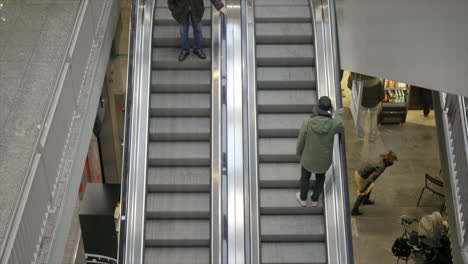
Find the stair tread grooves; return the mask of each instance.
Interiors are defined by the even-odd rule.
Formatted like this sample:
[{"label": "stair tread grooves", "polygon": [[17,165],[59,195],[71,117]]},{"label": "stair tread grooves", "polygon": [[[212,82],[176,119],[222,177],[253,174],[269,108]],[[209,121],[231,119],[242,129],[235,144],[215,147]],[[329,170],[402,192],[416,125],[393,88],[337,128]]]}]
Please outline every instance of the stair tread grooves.
[{"label": "stair tread grooves", "polygon": [[149,192],[156,191],[180,191],[209,191],[210,189],[211,172],[210,167],[150,167],[148,170],[147,183]]},{"label": "stair tread grooves", "polygon": [[[299,179],[301,171],[301,167],[299,163],[267,163],[259,162],[259,180],[261,188],[299,188]],[[312,175],[312,179],[315,177]]]},{"label": "stair tread grooves", "polygon": [[187,264],[210,264],[210,251],[209,247],[146,247],[144,254],[145,254],[144,261],[145,264],[178,264],[182,263]]},{"label": "stair tread grooves", "polygon": [[258,90],[257,93],[257,99],[258,113],[311,113],[313,105],[317,103],[317,95],[315,90]]},{"label": "stair tread grooves", "polygon": [[279,242],[284,241],[289,241],[293,242],[298,241],[309,241],[320,242],[325,240],[325,224],[323,215],[262,215],[260,218],[260,232],[261,240],[266,242],[269,241],[275,241]]},{"label": "stair tread grooves", "polygon": [[[300,206],[296,199],[296,193],[299,192],[299,188],[279,189],[269,189],[262,188],[260,191],[260,210],[262,215],[284,215],[293,214],[297,215],[301,214],[308,215],[318,215],[322,214],[323,210],[323,204],[316,207],[312,207],[310,203],[310,196],[312,191],[309,191],[308,198],[308,206],[304,207]],[[298,179],[300,175],[296,175]]]},{"label": "stair tread grooves", "polygon": [[184,142],[176,141],[174,142],[150,142],[149,147],[148,156],[150,165],[187,166],[210,166],[210,142]]},{"label": "stair tread grooves", "polygon": [[192,116],[209,116],[211,112],[210,110],[211,106],[211,98],[209,93],[152,93],[150,101],[151,115],[154,116],[185,116],[187,117]]},{"label": "stair tread grooves", "polygon": [[204,50],[207,57],[207,60],[202,60],[192,54],[187,57],[183,62],[178,62],[178,56],[180,51],[180,47],[174,48],[155,47],[157,48],[153,48],[152,57],[152,68],[164,70],[164,69],[191,70],[211,70],[211,48],[205,48]]},{"label": "stair tread grooves", "polygon": [[207,70],[156,70],[152,72],[151,79],[151,90],[154,92],[167,92],[171,93],[178,92],[192,93],[203,92],[210,92],[211,88],[211,71]]},{"label": "stair tread grooves", "polygon": [[301,82],[299,81],[315,82],[316,80],[315,71],[313,67],[257,67],[257,82],[261,83],[266,81],[275,82]]},{"label": "stair tread grooves", "polygon": [[257,23],[266,22],[273,23],[271,22],[282,23],[289,23],[300,22],[311,23],[311,19],[310,8],[305,8],[302,6],[259,6],[255,8],[255,19]]},{"label": "stair tread grooves", "polygon": [[296,155],[296,149],[297,139],[295,138],[260,138],[258,141],[260,155],[265,154],[279,154]]},{"label": "stair tread grooves", "polygon": [[326,244],[322,242],[262,242],[261,245],[261,258],[263,264],[327,264],[327,257]]},{"label": "stair tread grooves", "polygon": [[210,133],[211,127],[211,122],[210,118],[204,117],[154,117],[150,119],[150,133],[180,133],[184,134],[189,133]]},{"label": "stair tread grooves", "polygon": [[[316,90],[261,90],[257,92],[259,99],[258,105],[267,104],[276,104],[281,105],[281,104],[285,105],[292,104],[303,104],[312,105],[316,103]],[[310,108],[310,113],[312,110]]]},{"label": "stair tread grooves", "polygon": [[295,113],[291,114],[258,114],[258,126],[259,130],[299,130],[304,122],[305,121],[310,118],[311,115],[307,113]]},{"label": "stair tread grooves", "polygon": [[304,8],[310,8],[310,5],[308,1],[306,0],[256,0],[255,2],[255,6],[272,6],[276,5],[291,6],[304,6]]},{"label": "stair tread grooves", "polygon": [[[180,33],[178,25],[169,25],[171,26],[163,25],[158,25],[153,27],[153,47],[180,47]],[[211,46],[211,26],[204,25],[202,29],[204,37],[204,45],[207,47]],[[190,35],[190,39],[193,40],[193,35]]]},{"label": "stair tread grooves", "polygon": [[186,193],[178,192],[176,193],[148,193],[147,198],[147,206],[146,211],[149,216],[154,216],[166,218],[178,217],[193,218],[209,218],[210,206],[210,193]]},{"label": "stair tread grooves", "polygon": [[256,59],[258,67],[272,66],[279,67],[283,67],[287,66],[294,67],[309,66],[311,67],[315,65],[314,46],[309,44],[295,45],[277,45],[272,44],[268,45],[256,45]]},{"label": "stair tread grooves", "polygon": [[165,242],[169,245],[176,245],[175,243],[171,243],[170,241],[179,242],[181,244],[188,243],[185,245],[190,245],[193,241],[195,245],[203,245],[199,242],[204,242],[209,243],[210,237],[210,224],[209,220],[198,220],[200,219],[192,220],[151,220],[146,220],[145,236],[145,240],[151,243],[156,241]]},{"label": "stair tread grooves", "polygon": [[256,23],[256,43],[259,44],[309,44],[313,43],[313,31],[311,23]]}]

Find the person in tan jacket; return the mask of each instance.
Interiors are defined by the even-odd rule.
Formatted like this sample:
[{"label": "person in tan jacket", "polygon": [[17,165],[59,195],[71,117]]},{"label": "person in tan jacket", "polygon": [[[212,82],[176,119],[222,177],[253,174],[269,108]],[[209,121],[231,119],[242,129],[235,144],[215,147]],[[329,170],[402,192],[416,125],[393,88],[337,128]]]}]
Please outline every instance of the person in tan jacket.
[{"label": "person in tan jacket", "polygon": [[357,198],[351,213],[355,216],[363,214],[358,210],[361,204],[367,205],[371,205],[375,203],[373,200],[370,200],[370,195],[377,179],[382,175],[385,169],[393,165],[395,161],[399,161],[396,155],[392,150],[379,154],[379,159],[375,160],[367,160],[356,170],[354,175],[356,187]]}]

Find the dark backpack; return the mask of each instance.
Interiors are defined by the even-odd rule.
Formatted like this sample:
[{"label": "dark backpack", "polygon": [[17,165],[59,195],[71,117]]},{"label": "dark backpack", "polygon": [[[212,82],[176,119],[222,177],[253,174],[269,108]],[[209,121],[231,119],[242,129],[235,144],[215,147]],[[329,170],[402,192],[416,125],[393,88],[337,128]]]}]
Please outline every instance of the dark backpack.
[{"label": "dark backpack", "polygon": [[394,256],[404,258],[408,258],[411,254],[411,248],[408,244],[408,239],[402,238],[397,238],[394,243],[392,248],[392,252]]}]

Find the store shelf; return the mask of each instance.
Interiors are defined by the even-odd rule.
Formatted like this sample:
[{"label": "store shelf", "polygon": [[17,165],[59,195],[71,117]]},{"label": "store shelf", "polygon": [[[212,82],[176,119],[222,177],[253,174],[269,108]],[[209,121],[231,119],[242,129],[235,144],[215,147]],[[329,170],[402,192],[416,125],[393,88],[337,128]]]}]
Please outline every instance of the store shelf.
[{"label": "store shelf", "polygon": [[388,108],[405,108],[406,110],[407,104],[405,103],[394,103],[388,102],[384,102],[383,101],[382,106],[383,109]]}]

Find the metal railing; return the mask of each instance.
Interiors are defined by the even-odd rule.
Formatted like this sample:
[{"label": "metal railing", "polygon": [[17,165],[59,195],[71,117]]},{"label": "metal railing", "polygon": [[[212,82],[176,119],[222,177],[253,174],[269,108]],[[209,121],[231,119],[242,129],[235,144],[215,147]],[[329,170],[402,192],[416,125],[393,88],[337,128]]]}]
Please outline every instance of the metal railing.
[{"label": "metal railing", "polygon": [[118,4],[111,1],[82,0],[80,4],[75,22],[57,78],[54,83],[54,91],[47,107],[45,117],[41,122],[39,139],[35,144],[31,160],[28,166],[25,180],[16,200],[14,212],[11,212],[11,220],[7,225],[7,232],[0,243],[0,263],[35,263],[40,259],[49,263],[61,263],[68,235],[69,224],[73,215],[73,206],[75,202],[79,183],[95,117],[95,113],[107,63],[110,46],[110,32],[115,30],[112,16]]},{"label": "metal railing", "polygon": [[246,51],[244,55],[244,88],[247,92],[245,94],[245,110],[249,116],[244,124],[246,130],[245,134],[247,145],[247,151],[245,157],[248,166],[246,173],[249,177],[246,187],[246,217],[248,235],[246,235],[246,243],[249,247],[249,259],[245,262],[255,264],[260,263],[260,239],[259,202],[259,196],[258,191],[259,187],[258,170],[257,115],[257,98],[256,75],[256,55],[255,32],[255,7],[254,0],[244,0],[242,4],[243,10],[243,47]]},{"label": "metal railing", "polygon": [[246,229],[245,218],[245,180],[244,167],[245,163],[244,158],[245,143],[243,139],[243,126],[244,118],[243,105],[244,101],[243,78],[243,68],[242,29],[242,19],[241,0],[227,0],[228,14],[226,23],[226,101],[227,142],[227,153],[226,157],[227,167],[227,220],[226,224],[227,240],[227,262],[232,263],[244,263],[246,255],[245,248],[245,233]]},{"label": "metal railing", "polygon": [[119,250],[118,259],[119,263],[144,263],[144,240],[146,193],[147,154],[149,111],[152,44],[152,37],[153,17],[155,5],[155,0],[137,0],[132,2],[132,10],[130,26],[128,80],[124,138],[123,165],[123,174],[121,196],[121,230],[119,240]]},{"label": "metal railing", "polygon": [[444,93],[440,93],[440,99],[442,111],[442,120],[444,127],[445,144],[448,161],[448,170],[450,182],[450,190],[452,202],[454,207],[455,227],[452,227],[452,234],[456,234],[459,245],[455,248],[460,248],[465,262],[468,262],[468,234],[467,230],[468,202],[468,126],[467,111],[464,98],[460,96]]},{"label": "metal railing", "polygon": [[211,264],[222,264],[226,256],[222,245],[226,243],[227,238],[224,234],[224,223],[227,219],[224,215],[225,206],[222,202],[226,200],[225,196],[224,185],[226,182],[226,135],[227,131],[226,116],[226,70],[226,18],[222,15],[218,15],[219,12],[213,7],[212,14],[212,68],[211,125],[211,223]]},{"label": "metal railing", "polygon": [[[349,195],[344,132],[335,138],[334,146],[333,161],[332,167],[328,173],[332,175],[326,178],[324,196],[325,194],[325,209],[328,263],[354,263],[352,244],[352,236],[350,222]],[[337,30],[335,10],[336,8],[334,0],[309,0],[313,19],[315,51],[317,79],[317,88],[318,96],[328,96],[335,103],[334,108],[338,109],[342,108],[338,46]]]},{"label": "metal railing", "polygon": [[[144,238],[145,216],[147,160],[148,127],[150,88],[153,19],[156,0],[139,0],[132,2],[132,9],[129,50],[128,84],[127,93],[125,125],[123,175],[121,194],[121,230],[119,236],[119,263],[130,263],[134,264],[143,263],[144,259]],[[213,9],[212,20],[212,91],[211,102],[212,106],[211,119],[211,157],[212,161],[211,168],[212,177],[211,184],[211,264],[218,264],[223,263],[223,243],[227,238],[224,234],[223,224],[227,219],[222,214],[223,206],[222,202],[225,194],[222,189],[223,177],[226,173],[225,143],[226,139],[226,101],[225,97],[226,87],[226,20],[224,16],[219,16],[217,10]]]}]

